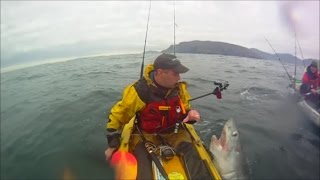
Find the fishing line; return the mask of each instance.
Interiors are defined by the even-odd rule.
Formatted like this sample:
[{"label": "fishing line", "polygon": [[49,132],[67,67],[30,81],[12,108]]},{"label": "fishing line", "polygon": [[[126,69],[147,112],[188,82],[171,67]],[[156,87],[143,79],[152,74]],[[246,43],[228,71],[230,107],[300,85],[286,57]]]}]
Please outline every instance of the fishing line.
[{"label": "fishing line", "polygon": [[151,0],[150,1],[149,6],[149,10],[147,22],[147,26],[146,30],[145,39],[144,45],[143,56],[142,61],[140,74],[140,78],[142,78],[143,74],[144,64],[145,52],[147,37],[148,31],[148,27],[150,15],[151,5]]},{"label": "fishing line", "polygon": [[267,39],[266,37],[265,39],[268,43],[278,58],[278,59],[285,71],[292,85],[294,84],[292,79],[285,67],[281,60],[280,59],[279,55],[278,55],[270,43]]}]

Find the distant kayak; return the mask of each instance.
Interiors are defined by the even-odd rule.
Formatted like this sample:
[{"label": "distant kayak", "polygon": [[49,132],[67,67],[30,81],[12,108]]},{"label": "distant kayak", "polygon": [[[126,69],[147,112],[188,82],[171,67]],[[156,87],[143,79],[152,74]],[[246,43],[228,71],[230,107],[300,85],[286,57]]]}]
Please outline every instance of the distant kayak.
[{"label": "distant kayak", "polygon": [[313,121],[316,125],[320,127],[320,116],[319,111],[315,109],[308,103],[307,103],[305,99],[302,99],[298,104],[301,110]]},{"label": "distant kayak", "polygon": [[301,80],[300,82],[296,82],[295,88],[289,88],[292,90],[291,94],[295,96],[298,100],[298,103],[297,103],[302,112],[304,112],[307,117],[315,124],[320,127],[320,116],[319,109],[316,109],[314,106],[310,105],[310,103],[305,100],[304,96],[300,94],[300,92]]}]

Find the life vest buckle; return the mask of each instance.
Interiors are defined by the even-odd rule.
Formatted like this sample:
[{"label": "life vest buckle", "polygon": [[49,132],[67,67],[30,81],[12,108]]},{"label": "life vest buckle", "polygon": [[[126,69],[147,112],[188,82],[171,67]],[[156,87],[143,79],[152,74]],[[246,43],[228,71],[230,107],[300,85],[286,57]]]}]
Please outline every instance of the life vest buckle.
[{"label": "life vest buckle", "polygon": [[167,111],[171,110],[171,107],[169,106],[159,106],[159,110],[162,111]]}]

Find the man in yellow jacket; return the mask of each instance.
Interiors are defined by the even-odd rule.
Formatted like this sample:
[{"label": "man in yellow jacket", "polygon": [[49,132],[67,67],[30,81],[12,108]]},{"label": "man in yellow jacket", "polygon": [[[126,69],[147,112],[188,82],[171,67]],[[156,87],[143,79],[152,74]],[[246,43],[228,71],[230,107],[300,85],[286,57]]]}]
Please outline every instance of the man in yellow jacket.
[{"label": "man in yellow jacket", "polygon": [[[180,78],[180,73],[186,73],[189,69],[183,65],[174,55],[168,54],[162,54],[155,59],[154,63],[147,66],[143,77],[136,82],[126,87],[123,93],[123,98],[113,106],[109,115],[109,120],[106,126],[108,143],[109,147],[105,152],[107,160],[111,157],[113,152],[120,146],[120,132],[123,126],[131,120],[135,115],[138,123],[135,125],[140,129],[147,140],[153,143],[157,146],[164,142],[174,148],[174,151],[184,154],[189,171],[192,179],[206,179],[211,177],[201,163],[196,162],[199,158],[197,153],[191,143],[192,141],[188,132],[178,123],[194,123],[200,120],[200,115],[198,111],[191,109],[189,102],[190,96],[187,90],[187,82],[179,82]],[[134,142],[134,153],[138,162],[138,179],[152,179],[152,173],[151,160],[144,144],[141,139]]]}]

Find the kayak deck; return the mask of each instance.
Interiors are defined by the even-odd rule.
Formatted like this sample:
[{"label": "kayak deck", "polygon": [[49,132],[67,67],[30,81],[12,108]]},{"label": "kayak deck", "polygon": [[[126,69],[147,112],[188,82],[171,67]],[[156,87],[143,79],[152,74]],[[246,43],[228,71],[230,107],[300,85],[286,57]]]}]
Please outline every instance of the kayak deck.
[{"label": "kayak deck", "polygon": [[[197,151],[201,159],[205,164],[209,172],[211,173],[212,179],[216,179],[220,180],[221,177],[218,171],[211,158],[211,156],[204,146],[201,139],[197,134],[192,124],[184,124],[185,128],[189,133],[191,137],[193,145]],[[184,162],[184,158],[176,154],[172,159],[168,160],[159,158],[160,161],[170,180],[171,179],[180,180],[185,179],[189,179],[190,176]],[[133,138],[140,136],[139,134],[133,134],[134,126],[134,116],[129,123],[124,126],[121,136],[121,144],[118,150],[132,153],[133,151],[131,146]],[[156,166],[153,162],[153,171],[154,179],[164,179]]]}]

